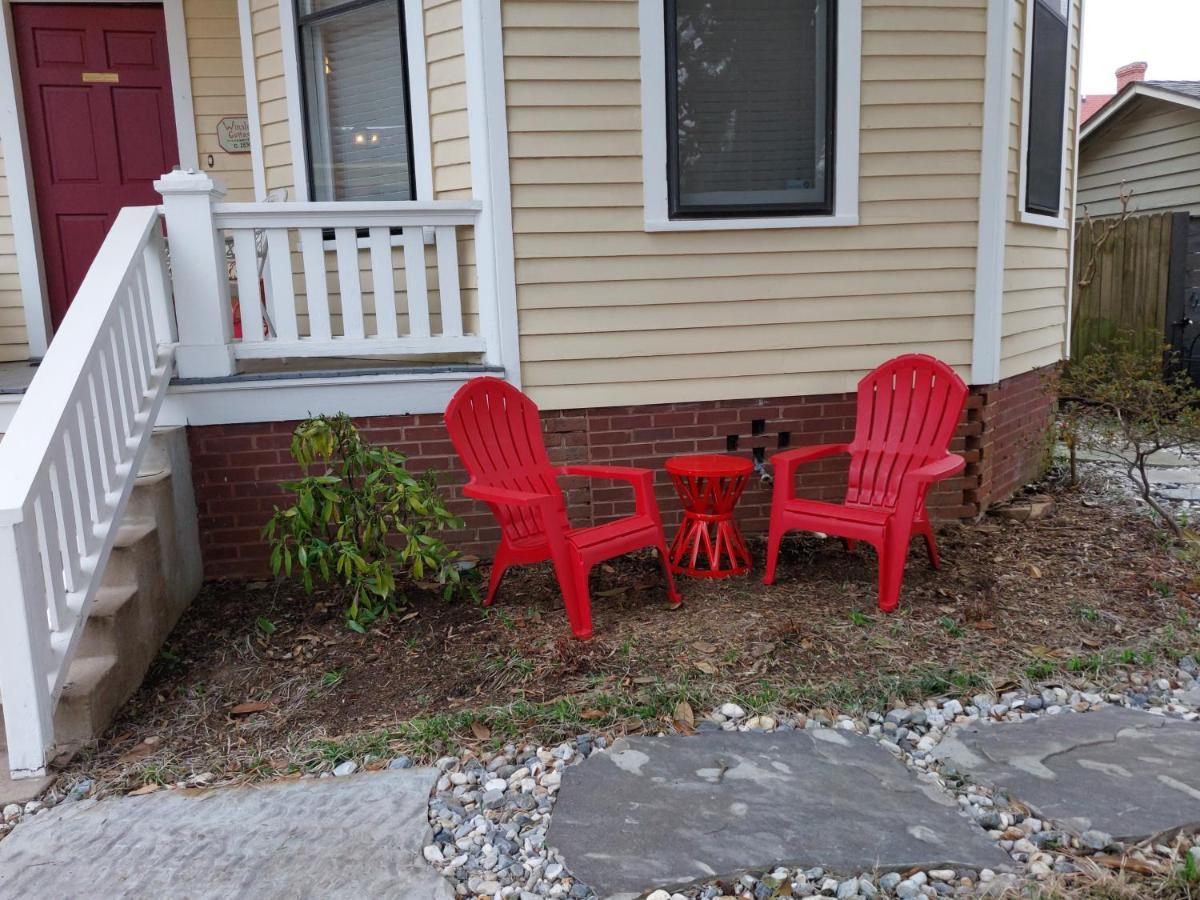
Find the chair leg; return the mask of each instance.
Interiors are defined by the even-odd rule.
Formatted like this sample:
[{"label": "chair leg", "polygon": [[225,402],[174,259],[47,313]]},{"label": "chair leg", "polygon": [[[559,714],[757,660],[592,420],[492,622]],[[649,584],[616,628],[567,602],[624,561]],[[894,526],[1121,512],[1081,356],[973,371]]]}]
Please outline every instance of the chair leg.
[{"label": "chair leg", "polygon": [[884,612],[891,612],[897,608],[904,574],[909,540],[912,534],[907,526],[896,526],[894,520],[889,525],[883,541],[879,547],[879,609]]},{"label": "chair leg", "polygon": [[940,558],[931,524],[926,520],[919,529],[924,539],[929,559],[932,566],[935,570],[940,570],[941,566]]},{"label": "chair leg", "polygon": [[512,564],[511,554],[507,544],[502,542],[496,552],[491,568],[487,593],[483,605],[487,607],[493,604],[501,582],[507,570]]},{"label": "chair leg", "polygon": [[842,541],[847,552],[855,552],[858,540],[849,538],[843,538]]},{"label": "chair leg", "polygon": [[664,539],[660,533],[656,548],[663,570],[667,588],[667,595],[671,604],[676,606],[682,603],[682,598],[677,589],[675,584],[668,552]]},{"label": "chair leg", "polygon": [[777,514],[773,513],[770,520],[767,552],[765,570],[763,581],[764,585],[774,585],[778,554],[781,542],[786,530],[781,519]]},{"label": "chair leg", "polygon": [[571,601],[567,605],[567,612],[573,634],[579,639],[584,640],[591,638],[593,633],[590,611],[590,603],[589,580],[590,568],[576,561],[572,568],[573,588]]}]

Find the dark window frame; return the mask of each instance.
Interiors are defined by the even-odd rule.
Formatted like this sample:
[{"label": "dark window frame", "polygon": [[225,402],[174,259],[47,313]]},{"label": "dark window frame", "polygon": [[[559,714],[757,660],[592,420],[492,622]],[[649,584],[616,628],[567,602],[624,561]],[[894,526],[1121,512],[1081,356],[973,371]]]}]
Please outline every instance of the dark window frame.
[{"label": "dark window frame", "polygon": [[[311,123],[313,115],[310,106],[305,54],[303,50],[302,34],[305,27],[323,22],[354,11],[385,3],[394,3],[398,9],[400,53],[404,79],[403,94],[406,128],[405,136],[408,156],[408,183],[410,200],[418,200],[414,155],[410,82],[410,72],[407,48],[407,24],[404,0],[352,0],[329,9],[307,14],[301,13],[300,0],[291,0],[295,13],[296,29],[292,37],[299,66],[298,74],[305,148],[305,167],[308,184],[309,199],[313,201],[316,183]],[[331,202],[357,202],[338,200],[330,197]]]},{"label": "dark window frame", "polygon": [[807,217],[830,216],[834,214],[836,196],[837,96],[838,46],[837,42],[838,0],[827,0],[828,8],[826,19],[826,74],[825,135],[826,199],[809,203],[771,204],[681,204],[679,200],[677,67],[678,59],[676,0],[664,0],[664,55],[666,106],[666,143],[668,214],[670,220],[763,218],[768,217]]},{"label": "dark window frame", "polygon": [[[1071,25],[1072,3],[1068,0],[1065,17],[1060,15],[1053,0],[1029,0],[1029,14],[1025,26],[1029,29],[1025,121],[1025,155],[1023,161],[1022,184],[1024,199],[1022,210],[1024,214],[1046,217],[1057,220],[1063,216],[1063,193],[1066,171],[1065,161],[1067,150],[1067,120],[1070,85],[1069,71],[1071,48]],[[1034,142],[1035,123],[1033,105],[1037,87],[1035,74],[1037,33],[1036,24],[1039,7],[1043,7],[1047,13],[1062,23],[1065,33],[1064,59],[1061,66],[1054,69],[1052,73],[1055,79],[1061,79],[1062,103],[1055,117],[1058,154],[1054,161],[1057,181],[1056,202],[1053,206],[1034,200],[1031,182],[1035,174],[1034,154],[1036,149]]]}]

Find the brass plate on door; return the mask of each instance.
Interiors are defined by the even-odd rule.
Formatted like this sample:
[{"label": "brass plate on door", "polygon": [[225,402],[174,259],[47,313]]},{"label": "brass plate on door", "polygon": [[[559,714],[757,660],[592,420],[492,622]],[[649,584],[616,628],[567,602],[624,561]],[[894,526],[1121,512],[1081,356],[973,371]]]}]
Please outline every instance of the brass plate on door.
[{"label": "brass plate on door", "polygon": [[113,72],[83,72],[81,77],[84,83],[119,83],[119,73]]}]

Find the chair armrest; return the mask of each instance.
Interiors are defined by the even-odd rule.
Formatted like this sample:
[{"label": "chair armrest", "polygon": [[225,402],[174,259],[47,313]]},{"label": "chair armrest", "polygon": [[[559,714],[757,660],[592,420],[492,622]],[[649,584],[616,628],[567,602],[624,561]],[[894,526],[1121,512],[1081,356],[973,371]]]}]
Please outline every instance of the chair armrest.
[{"label": "chair armrest", "polygon": [[848,452],[849,444],[841,443],[809,446],[788,450],[772,455],[769,461],[775,470],[774,477],[777,491],[782,486],[787,488],[785,495],[790,498],[792,481],[796,470],[801,464]]},{"label": "chair armrest", "polygon": [[550,494],[520,491],[475,483],[468,483],[463,490],[464,495],[472,498],[502,506],[535,507],[553,499]]},{"label": "chair armrest", "polygon": [[659,515],[653,491],[653,483],[654,473],[652,469],[624,466],[590,465],[566,465],[559,469],[560,474],[567,476],[577,476],[625,481],[634,487],[636,515],[650,514],[657,522]]},{"label": "chair armrest", "polygon": [[940,459],[917,468],[907,473],[905,478],[921,483],[928,483],[946,478],[965,469],[966,461],[961,455],[951,453]]},{"label": "chair armrest", "polygon": [[911,470],[903,476],[897,501],[897,509],[903,517],[910,517],[915,513],[917,504],[931,484],[960,472],[965,468],[966,460],[958,454],[948,454],[944,457]]},{"label": "chair armrest", "polygon": [[653,476],[653,470],[645,468],[621,466],[591,465],[568,465],[560,468],[561,474],[569,476],[578,476],[626,481],[632,483]]}]

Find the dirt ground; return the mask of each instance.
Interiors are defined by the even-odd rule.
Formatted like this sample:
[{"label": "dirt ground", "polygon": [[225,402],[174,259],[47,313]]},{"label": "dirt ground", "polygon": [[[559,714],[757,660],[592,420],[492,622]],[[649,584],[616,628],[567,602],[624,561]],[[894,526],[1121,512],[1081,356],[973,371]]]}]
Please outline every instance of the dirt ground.
[{"label": "dirt ground", "polygon": [[876,564],[870,549],[847,553],[838,541],[794,534],[785,544],[777,585],[761,585],[762,544],[751,543],[760,567],[748,576],[716,581],[680,578],[683,607],[669,608],[652,554],[621,559],[595,570],[592,583],[595,638],[585,643],[571,638],[551,570],[545,565],[511,571],[492,610],[417,592],[397,616],[362,636],[346,628],[332,597],[309,598],[292,585],[227,581],[208,584],[176,628],[144,684],[103,738],[67,766],[66,782],[86,774],[117,791],[151,782],[220,781],[330,766],[366,747],[384,755],[401,751],[428,757],[464,743],[576,733],[582,728],[623,731],[665,727],[677,700],[688,699],[700,715],[712,703],[732,699],[753,709],[832,713],[943,694],[969,694],[1028,681],[1098,681],[1194,648],[1200,586],[1194,561],[1171,549],[1146,517],[1126,503],[1098,502],[1079,490],[1056,491],[1056,512],[1039,521],[1015,522],[992,516],[976,525],[945,525],[939,533],[944,569],[935,573],[914,540],[899,611],[882,615],[875,606]]}]

